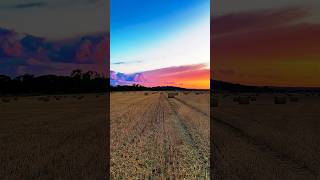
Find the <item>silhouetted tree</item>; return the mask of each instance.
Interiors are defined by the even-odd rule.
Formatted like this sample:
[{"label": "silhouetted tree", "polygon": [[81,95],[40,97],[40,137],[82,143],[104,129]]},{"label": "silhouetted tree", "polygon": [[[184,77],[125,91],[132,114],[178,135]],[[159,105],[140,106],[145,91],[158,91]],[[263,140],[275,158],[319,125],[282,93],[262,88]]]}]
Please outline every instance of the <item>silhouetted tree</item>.
[{"label": "silhouetted tree", "polygon": [[73,78],[81,79],[82,75],[82,70],[78,69],[76,69],[72,71],[71,76]]},{"label": "silhouetted tree", "polygon": [[70,76],[44,75],[36,77],[33,75],[27,74],[20,76],[18,76],[12,79],[8,76],[4,75],[0,75],[0,95],[17,94],[53,94],[76,93],[80,93],[107,92],[108,88],[109,80],[99,75],[99,73],[93,71],[89,71],[84,73],[79,69],[76,69],[71,72]]}]

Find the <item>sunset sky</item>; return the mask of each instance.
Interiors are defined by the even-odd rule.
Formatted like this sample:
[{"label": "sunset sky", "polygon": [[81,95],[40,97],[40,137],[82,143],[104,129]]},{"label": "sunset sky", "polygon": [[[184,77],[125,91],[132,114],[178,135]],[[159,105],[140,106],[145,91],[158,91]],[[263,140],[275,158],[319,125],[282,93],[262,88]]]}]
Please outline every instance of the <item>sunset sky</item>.
[{"label": "sunset sky", "polygon": [[134,83],[149,86],[175,86],[193,88],[209,88],[210,70],[210,0],[188,0],[184,1],[176,0],[157,0],[153,1],[145,0],[138,0],[134,1],[128,0],[111,0],[110,29],[110,68],[112,71],[111,84],[130,84]]},{"label": "sunset sky", "polygon": [[[27,73],[36,75],[51,74],[69,74],[74,69],[92,70],[106,73],[110,66],[111,84],[140,84],[148,86],[165,85],[195,88],[209,88],[210,66],[212,78],[225,81],[253,85],[290,86],[297,86],[320,87],[320,44],[320,0],[284,0],[280,1],[232,0],[212,1],[210,15],[210,0],[110,0],[110,4],[104,0],[1,0],[0,5],[0,74],[5,74],[13,77]],[[108,9],[110,5],[110,20]],[[109,24],[111,29],[109,38]]]},{"label": "sunset sky", "polygon": [[320,71],[320,1],[312,0],[300,1],[300,0],[266,1],[244,0],[239,1],[235,0],[226,0],[222,1],[216,1],[212,4],[211,21],[211,69],[215,80],[216,79],[232,82],[254,85],[289,86],[320,87],[320,81],[319,77]]}]

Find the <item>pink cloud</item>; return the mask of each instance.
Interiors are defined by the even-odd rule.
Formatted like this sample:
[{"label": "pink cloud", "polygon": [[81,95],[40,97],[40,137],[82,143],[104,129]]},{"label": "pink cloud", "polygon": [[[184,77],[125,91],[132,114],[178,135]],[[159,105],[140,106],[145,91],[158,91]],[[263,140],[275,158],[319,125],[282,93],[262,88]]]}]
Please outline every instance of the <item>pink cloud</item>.
[{"label": "pink cloud", "polygon": [[111,72],[111,81],[112,85],[123,84],[139,84],[145,86],[175,86],[191,88],[208,88],[209,86],[210,71],[205,65],[201,64],[193,64],[195,65],[176,66],[158,69],[136,73],[131,74],[127,74],[119,73],[116,76],[114,71]]},{"label": "pink cloud", "polygon": [[20,75],[26,73],[37,75],[48,74],[52,74],[63,75],[68,74],[75,69],[81,69],[84,71],[90,70],[105,74],[109,68],[109,59],[110,55],[109,48],[109,33],[106,32],[102,33],[92,34],[85,36],[76,37],[59,41],[48,41],[47,39],[25,34],[20,34],[12,30],[4,29],[0,27],[0,74],[9,74],[13,76]]}]

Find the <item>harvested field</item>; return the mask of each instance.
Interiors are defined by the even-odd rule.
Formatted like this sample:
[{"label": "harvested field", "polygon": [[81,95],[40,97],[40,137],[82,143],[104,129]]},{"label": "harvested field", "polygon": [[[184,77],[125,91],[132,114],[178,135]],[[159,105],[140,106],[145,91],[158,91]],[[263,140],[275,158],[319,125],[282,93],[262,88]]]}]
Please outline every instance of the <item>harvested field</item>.
[{"label": "harvested field", "polygon": [[316,96],[306,96],[303,94],[296,94],[290,95],[295,98],[289,102],[285,100],[286,95],[276,94],[243,94],[239,96],[245,96],[256,97],[256,101],[252,101],[246,105],[241,105],[236,101],[239,94],[235,95],[231,94],[224,99],[225,94],[216,94],[219,98],[219,106],[211,109],[211,121],[213,128],[212,140],[214,156],[213,175],[215,179],[231,180],[236,179],[282,179],[299,180],[303,179],[314,180],[319,179],[320,165],[320,98]]},{"label": "harvested field", "polygon": [[102,179],[106,178],[107,172],[107,153],[108,149],[107,142],[107,118],[106,120],[108,98],[104,95],[96,99],[96,94],[80,94],[82,95],[46,96],[41,96],[19,97],[19,101],[0,102],[0,179]]},{"label": "harvested field", "polygon": [[[198,104],[198,101],[193,102],[193,96],[197,96],[203,109],[207,109],[207,113],[209,113],[209,103],[203,105],[202,102],[209,102],[208,95],[190,95],[181,93],[173,98],[168,98],[168,92],[151,94],[145,97],[144,92],[132,92],[128,93],[120,92],[111,94],[111,107],[110,111],[111,119],[111,179],[164,179],[168,178],[173,179],[209,179],[209,155],[210,151],[209,132],[209,116],[197,110],[192,107]],[[190,100],[190,106],[185,102]]]}]

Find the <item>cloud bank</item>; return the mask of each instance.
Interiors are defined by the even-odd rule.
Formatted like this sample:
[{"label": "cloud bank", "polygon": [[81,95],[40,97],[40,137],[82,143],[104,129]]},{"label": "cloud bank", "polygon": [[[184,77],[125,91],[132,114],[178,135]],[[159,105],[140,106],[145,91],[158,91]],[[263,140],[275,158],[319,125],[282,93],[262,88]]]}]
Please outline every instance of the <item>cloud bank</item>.
[{"label": "cloud bank", "polygon": [[62,74],[64,75],[69,73],[74,69],[93,70],[105,74],[108,68],[109,48],[109,38],[108,33],[99,33],[61,41],[50,41],[44,38],[34,36],[27,34],[21,34],[11,30],[0,28],[0,73],[15,76],[27,73],[38,75],[45,74]]},{"label": "cloud bank", "polygon": [[202,64],[194,64],[196,65],[175,66],[153,70],[127,74],[113,71],[110,72],[110,82],[112,86],[121,85],[127,85],[138,84],[149,87],[160,86],[175,86],[189,88],[195,88],[204,89],[209,88],[210,80],[210,70],[206,68],[206,65]]}]

